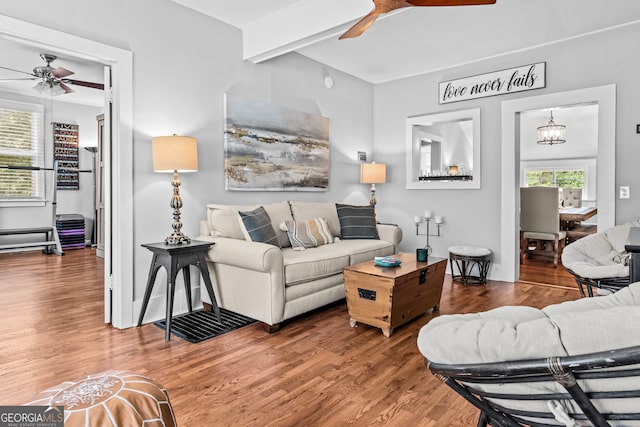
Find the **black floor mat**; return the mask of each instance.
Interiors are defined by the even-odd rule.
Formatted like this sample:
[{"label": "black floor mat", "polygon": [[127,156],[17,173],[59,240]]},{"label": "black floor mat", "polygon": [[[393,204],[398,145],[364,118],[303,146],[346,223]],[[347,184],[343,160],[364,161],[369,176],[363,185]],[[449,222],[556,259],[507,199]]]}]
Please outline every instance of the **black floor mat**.
[{"label": "black floor mat", "polygon": [[[255,320],[239,314],[220,308],[220,312],[222,320],[222,325],[218,320],[215,313],[201,310],[171,318],[171,333],[192,343],[197,343],[226,333],[255,322]],[[155,325],[166,330],[166,321],[163,320],[154,322]]]}]

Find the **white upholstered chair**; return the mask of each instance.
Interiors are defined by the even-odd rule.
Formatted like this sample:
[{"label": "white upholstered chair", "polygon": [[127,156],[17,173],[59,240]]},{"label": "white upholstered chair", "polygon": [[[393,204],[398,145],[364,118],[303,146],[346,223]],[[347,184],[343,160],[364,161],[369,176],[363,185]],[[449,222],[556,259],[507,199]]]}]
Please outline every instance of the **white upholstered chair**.
[{"label": "white upholstered chair", "polygon": [[525,187],[520,189],[520,218],[521,240],[520,247],[521,263],[525,263],[531,250],[538,250],[547,249],[549,244],[553,244],[552,248],[554,268],[557,267],[559,257],[565,244],[566,233],[560,229],[558,198],[559,191],[557,187]]},{"label": "white upholstered chair", "polygon": [[582,207],[582,189],[572,188],[559,188],[560,207]]}]

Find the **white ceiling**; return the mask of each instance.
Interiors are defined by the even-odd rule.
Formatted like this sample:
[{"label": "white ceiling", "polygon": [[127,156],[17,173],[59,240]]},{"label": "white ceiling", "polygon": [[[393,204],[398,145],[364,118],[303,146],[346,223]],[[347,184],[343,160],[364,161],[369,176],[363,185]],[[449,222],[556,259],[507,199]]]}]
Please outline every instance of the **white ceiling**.
[{"label": "white ceiling", "polygon": [[374,7],[371,0],[236,0],[229,2],[202,0],[171,0],[243,30],[244,58],[258,62],[292,50],[327,65],[372,83],[379,83],[449,68],[536,47],[630,23],[640,20],[640,1],[618,0],[499,0],[494,5],[446,7],[420,7],[406,8],[376,21],[371,28],[359,38],[338,40],[338,36]]},{"label": "white ceiling", "polygon": [[[449,68],[546,44],[640,21],[640,1],[618,0],[497,0],[496,5],[449,7],[420,7],[406,8],[379,18],[360,38],[338,40],[338,36],[374,7],[371,0],[236,0],[232,1],[186,0],[171,0],[243,30],[244,58],[259,62],[294,50],[319,62],[372,83],[379,83]],[[15,39],[0,37],[0,65],[29,72],[37,65],[45,65],[39,56],[43,49]],[[74,71],[73,79],[103,83],[103,65],[73,57],[63,52],[45,52],[59,55],[53,65]],[[75,93],[58,96],[56,100],[98,106],[104,103],[103,91],[72,85]],[[34,81],[0,82],[0,90],[34,96]],[[0,69],[0,80],[27,77],[23,74]]]},{"label": "white ceiling", "polygon": [[[98,63],[90,62],[85,59],[74,57],[64,53],[49,50],[45,51],[40,47],[11,37],[0,36],[0,50],[2,54],[0,58],[0,66],[6,67],[32,74],[34,67],[46,64],[40,57],[41,53],[55,54],[59,57],[51,64],[54,68],[61,67],[75,73],[66,78],[99,83],[104,82],[104,66]],[[102,106],[104,102],[104,91],[75,85],[69,85],[75,91],[73,93],[56,96],[54,100],[93,106]],[[39,82],[36,80],[17,80],[13,81],[0,81],[0,90],[28,96],[41,96],[32,88]],[[0,69],[0,80],[7,79],[14,79],[29,78],[27,74]]]}]

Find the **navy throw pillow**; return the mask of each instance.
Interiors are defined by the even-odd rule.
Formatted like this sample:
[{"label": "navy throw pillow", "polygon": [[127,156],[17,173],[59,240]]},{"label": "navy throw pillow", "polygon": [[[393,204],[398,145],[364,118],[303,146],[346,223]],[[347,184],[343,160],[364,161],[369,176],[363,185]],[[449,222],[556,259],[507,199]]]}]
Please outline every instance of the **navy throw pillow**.
[{"label": "navy throw pillow", "polygon": [[337,212],[340,224],[340,238],[345,240],[352,239],[379,239],[376,223],[374,206],[368,205],[354,205],[336,204]]}]

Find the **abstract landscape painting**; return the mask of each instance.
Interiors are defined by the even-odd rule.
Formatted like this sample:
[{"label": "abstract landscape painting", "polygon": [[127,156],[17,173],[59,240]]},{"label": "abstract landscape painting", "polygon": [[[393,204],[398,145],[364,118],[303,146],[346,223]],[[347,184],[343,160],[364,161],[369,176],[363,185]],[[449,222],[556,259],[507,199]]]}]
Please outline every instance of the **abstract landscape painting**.
[{"label": "abstract landscape painting", "polygon": [[298,111],[257,100],[226,94],[225,99],[225,190],[243,191],[328,191],[329,155],[329,119],[321,116]]}]

